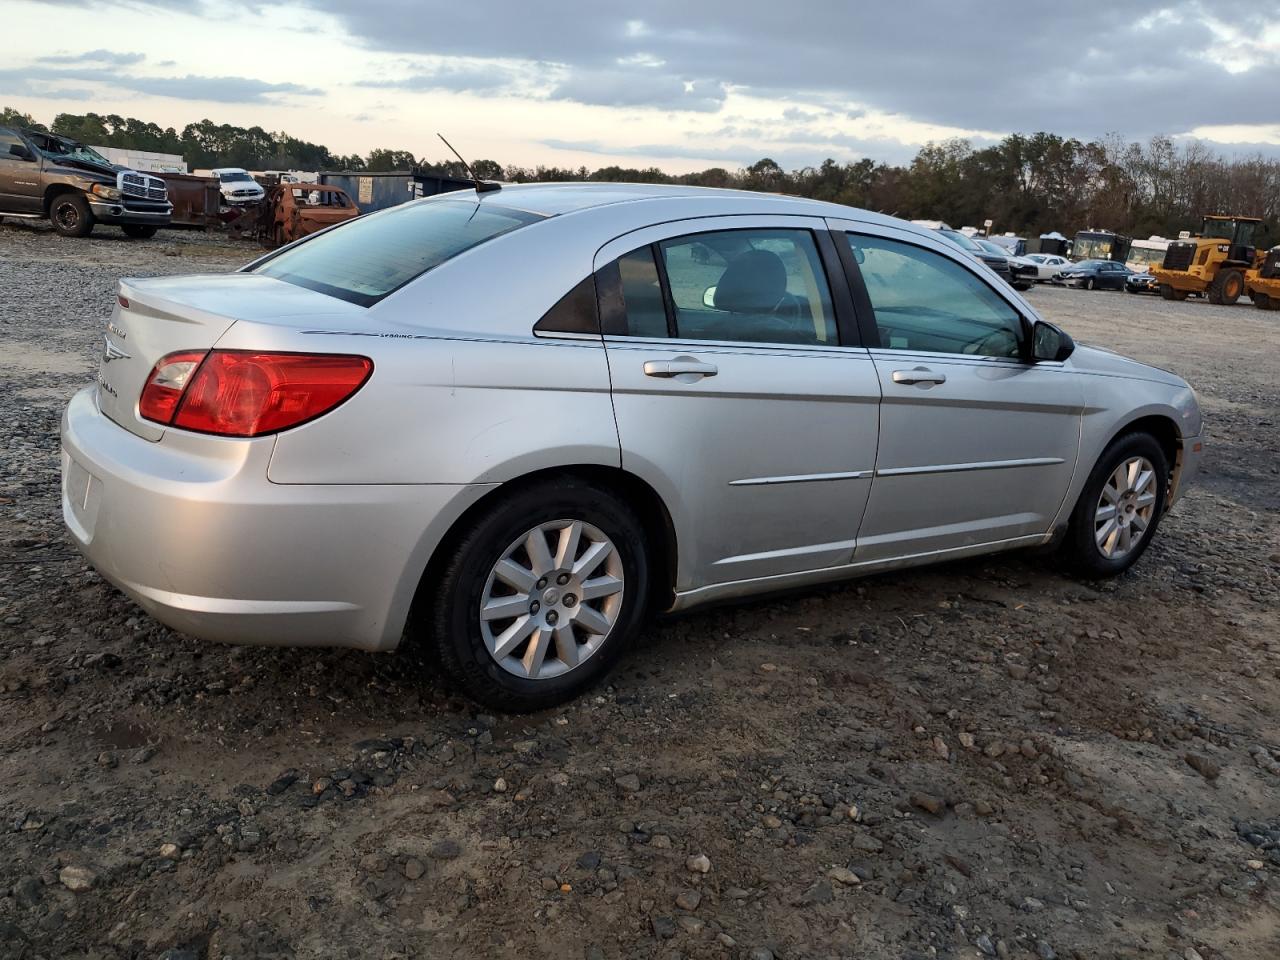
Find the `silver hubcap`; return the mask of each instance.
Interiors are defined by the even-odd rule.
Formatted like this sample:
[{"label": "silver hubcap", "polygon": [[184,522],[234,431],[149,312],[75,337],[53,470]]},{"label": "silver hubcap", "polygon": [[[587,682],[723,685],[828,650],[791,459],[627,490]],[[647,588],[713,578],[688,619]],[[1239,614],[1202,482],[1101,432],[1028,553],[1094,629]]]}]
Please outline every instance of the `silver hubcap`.
[{"label": "silver hubcap", "polygon": [[488,651],[502,668],[522,678],[539,680],[555,677],[574,669],[598,651],[616,624],[624,597],[624,574],[621,559],[610,539],[595,526],[578,520],[555,520],[537,526],[512,543],[491,570],[484,589],[479,610],[481,633]]},{"label": "silver hubcap", "polygon": [[1118,559],[1128,555],[1141,543],[1148,530],[1156,508],[1157,483],[1155,471],[1151,462],[1141,457],[1133,457],[1121,463],[1108,479],[1102,490],[1095,513],[1095,539],[1098,549],[1105,558]]}]

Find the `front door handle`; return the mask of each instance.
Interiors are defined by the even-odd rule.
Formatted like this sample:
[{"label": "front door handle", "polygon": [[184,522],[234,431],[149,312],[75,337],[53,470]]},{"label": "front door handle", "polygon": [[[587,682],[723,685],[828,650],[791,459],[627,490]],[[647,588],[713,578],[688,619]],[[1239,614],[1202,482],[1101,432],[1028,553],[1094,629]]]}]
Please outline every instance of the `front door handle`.
[{"label": "front door handle", "polygon": [[646,361],[643,366],[643,371],[646,376],[661,378],[673,378],[685,375],[691,375],[695,377],[704,377],[715,376],[718,372],[717,365],[696,360],[691,358],[678,358],[673,360],[654,360]]},{"label": "front door handle", "polygon": [[930,385],[946,383],[946,374],[939,373],[922,366],[918,366],[910,370],[897,370],[892,373],[892,379],[894,383],[909,385],[919,385],[923,384]]}]

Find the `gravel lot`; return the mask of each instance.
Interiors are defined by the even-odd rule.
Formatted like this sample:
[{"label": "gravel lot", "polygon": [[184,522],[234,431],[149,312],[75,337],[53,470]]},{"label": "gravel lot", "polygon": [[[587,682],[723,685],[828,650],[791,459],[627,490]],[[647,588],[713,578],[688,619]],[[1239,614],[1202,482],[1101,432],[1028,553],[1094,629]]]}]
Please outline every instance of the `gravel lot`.
[{"label": "gravel lot", "polygon": [[608,687],[564,709],[523,718],[489,717],[453,697],[415,656],[208,646],[159,626],[85,566],[63,535],[58,494],[58,422],[66,398],[91,377],[117,277],[232,269],[252,256],[252,247],[180,232],[132,243],[111,229],[83,242],[8,222],[0,236],[0,956],[60,958],[436,957],[1029,958],[1273,958],[1280,954],[1280,559],[1279,314],[1120,294],[1037,288],[1028,296],[1075,336],[1180,372],[1199,390],[1210,440],[1204,471],[1138,567],[1120,580],[1094,585],[1061,576],[1050,558],[1018,555],[878,577],[818,592],[706,612],[654,625]]}]

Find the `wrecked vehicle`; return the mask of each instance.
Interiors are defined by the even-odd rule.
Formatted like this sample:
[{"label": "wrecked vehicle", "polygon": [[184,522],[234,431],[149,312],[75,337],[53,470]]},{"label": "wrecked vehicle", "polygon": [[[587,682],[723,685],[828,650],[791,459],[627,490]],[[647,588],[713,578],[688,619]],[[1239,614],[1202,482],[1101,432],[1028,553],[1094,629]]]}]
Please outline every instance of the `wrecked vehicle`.
[{"label": "wrecked vehicle", "polygon": [[259,229],[260,239],[269,246],[280,246],[333,225],[360,216],[360,210],[343,189],[329,185],[292,183],[282,182],[271,189],[265,201]]},{"label": "wrecked vehicle", "polygon": [[164,179],[115,165],[88,146],[71,139],[39,131],[0,127],[0,217],[50,220],[59,234],[71,237],[88,237],[96,224],[119,225],[127,236],[140,239],[152,237],[158,228],[169,224],[172,212]]}]

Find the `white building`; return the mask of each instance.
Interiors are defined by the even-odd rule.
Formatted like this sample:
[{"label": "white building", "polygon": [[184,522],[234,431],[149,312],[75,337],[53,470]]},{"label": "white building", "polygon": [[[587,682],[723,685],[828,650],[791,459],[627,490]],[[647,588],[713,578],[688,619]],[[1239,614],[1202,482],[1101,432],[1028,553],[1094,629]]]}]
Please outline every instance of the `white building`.
[{"label": "white building", "polygon": [[187,166],[183,156],[121,148],[98,146],[91,147],[114,164],[126,167],[140,172],[159,173],[188,173]]}]

